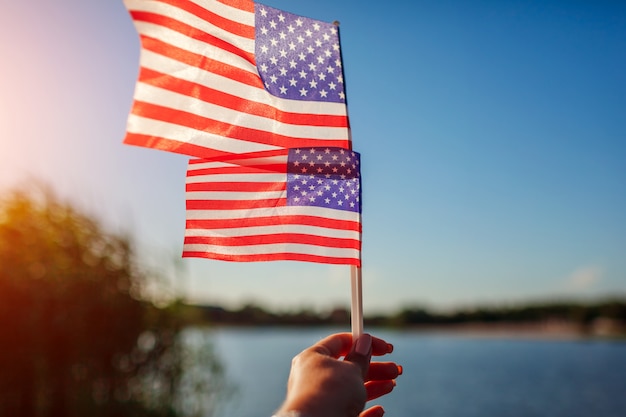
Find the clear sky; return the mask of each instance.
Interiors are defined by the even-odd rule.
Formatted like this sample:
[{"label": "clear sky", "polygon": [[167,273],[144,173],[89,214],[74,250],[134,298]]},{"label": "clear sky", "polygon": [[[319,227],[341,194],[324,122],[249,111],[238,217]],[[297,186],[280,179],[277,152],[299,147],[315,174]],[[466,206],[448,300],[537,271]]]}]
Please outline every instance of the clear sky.
[{"label": "clear sky", "polygon": [[[626,295],[626,1],[459,1],[265,0],[267,5],[326,21],[340,20],[348,100],[355,149],[362,154],[364,240],[363,245],[365,314],[417,304],[437,308],[541,299]],[[139,40],[122,0],[0,0],[0,189],[7,189],[32,178],[43,180],[115,231],[130,231],[146,263],[178,278],[169,287],[196,301],[234,306],[251,301],[275,308],[349,306],[349,268],[295,262],[237,263],[180,258],[184,229],[184,182],[187,157],[122,144],[138,68]]]}]

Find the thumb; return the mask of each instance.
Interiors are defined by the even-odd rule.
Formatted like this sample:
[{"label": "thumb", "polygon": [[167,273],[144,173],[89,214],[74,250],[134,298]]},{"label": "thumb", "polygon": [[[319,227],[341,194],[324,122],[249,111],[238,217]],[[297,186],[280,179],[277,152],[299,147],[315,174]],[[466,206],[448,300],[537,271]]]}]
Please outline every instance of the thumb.
[{"label": "thumb", "polygon": [[351,351],[346,355],[345,360],[354,363],[360,367],[362,374],[363,378],[365,378],[368,372],[371,357],[372,353],[372,336],[366,333],[360,336],[356,341],[353,346]]}]

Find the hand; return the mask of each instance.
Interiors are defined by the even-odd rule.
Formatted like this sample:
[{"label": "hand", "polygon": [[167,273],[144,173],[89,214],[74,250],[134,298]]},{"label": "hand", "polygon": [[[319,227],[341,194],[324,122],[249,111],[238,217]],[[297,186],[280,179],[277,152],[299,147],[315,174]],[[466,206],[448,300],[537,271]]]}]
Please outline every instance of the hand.
[{"label": "hand", "polygon": [[[381,339],[365,334],[361,336],[353,346],[351,334],[347,333],[333,334],[303,351],[293,359],[288,383],[286,400],[280,409],[278,415],[296,409],[305,417],[380,417],[385,411],[378,405],[363,411],[366,401],[374,399],[391,392],[395,385],[395,378],[401,374],[401,367],[392,362],[375,362],[370,364],[371,355],[381,356],[392,352],[393,346]],[[345,356],[344,360],[338,359]]]}]

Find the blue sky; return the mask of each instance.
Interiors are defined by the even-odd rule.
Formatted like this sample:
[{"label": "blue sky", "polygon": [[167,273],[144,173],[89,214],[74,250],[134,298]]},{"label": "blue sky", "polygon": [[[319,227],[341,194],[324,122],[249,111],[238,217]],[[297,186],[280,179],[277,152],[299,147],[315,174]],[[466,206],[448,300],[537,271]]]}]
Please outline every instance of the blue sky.
[{"label": "blue sky", "polygon": [[[559,298],[587,298],[626,293],[626,3],[615,1],[396,1],[266,0],[270,6],[326,21],[340,20],[349,109],[355,149],[362,154],[364,221],[363,250],[365,314],[417,304],[439,308]],[[185,156],[121,145],[138,69],[139,40],[121,0],[33,0],[26,2],[4,1],[0,18],[0,188],[7,189],[34,177],[50,183],[60,194],[102,219],[110,229],[132,233],[145,263],[177,278],[167,287],[197,301],[235,306],[251,301],[282,309],[305,306],[317,309],[350,305],[348,268],[295,262],[236,263],[180,258],[184,228]]]}]

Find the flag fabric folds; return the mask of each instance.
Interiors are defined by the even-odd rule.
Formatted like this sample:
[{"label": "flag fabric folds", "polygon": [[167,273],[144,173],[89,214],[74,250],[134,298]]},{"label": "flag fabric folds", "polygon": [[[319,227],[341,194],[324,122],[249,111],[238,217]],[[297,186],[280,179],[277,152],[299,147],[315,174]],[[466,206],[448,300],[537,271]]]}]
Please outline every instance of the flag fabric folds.
[{"label": "flag fabric folds", "polygon": [[141,39],[140,69],[124,143],[170,151],[207,159],[235,154],[301,147],[331,147],[350,148],[350,137],[338,29],[336,25],[299,16],[246,0],[125,0]]},{"label": "flag fabric folds", "polygon": [[221,161],[194,159],[190,161],[186,180],[187,216],[183,256],[238,261],[294,260],[360,266],[361,230],[360,156],[357,152],[335,147],[313,147],[281,150],[263,156],[248,155]]}]

